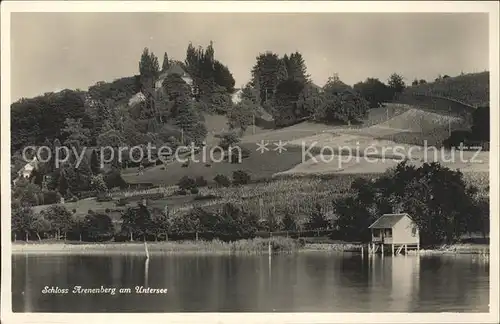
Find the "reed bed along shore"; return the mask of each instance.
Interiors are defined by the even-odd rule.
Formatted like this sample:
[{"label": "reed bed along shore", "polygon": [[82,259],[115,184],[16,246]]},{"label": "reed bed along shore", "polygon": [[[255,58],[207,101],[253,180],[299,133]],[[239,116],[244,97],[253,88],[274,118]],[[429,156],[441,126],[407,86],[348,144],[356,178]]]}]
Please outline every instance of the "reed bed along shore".
[{"label": "reed bed along shore", "polygon": [[[264,238],[257,238],[245,240],[240,240],[232,242],[225,242],[217,240],[207,241],[181,241],[159,242],[148,242],[147,247],[149,254],[188,253],[219,253],[264,254],[269,253],[269,246],[270,244],[272,253],[286,253],[298,251],[301,247],[299,241],[293,239],[277,237],[272,239]],[[35,242],[31,243],[12,243],[12,254],[118,254],[134,254],[145,255],[145,244],[141,242],[116,243],[112,242],[100,243],[54,243]]]},{"label": "reed bed along shore", "polygon": [[[367,247],[359,243],[302,243],[298,240],[282,237],[275,237],[271,238],[258,238],[228,242],[216,240],[210,241],[186,241],[152,242],[146,243],[149,255],[160,254],[269,254],[269,245],[271,245],[271,253],[319,252],[336,253],[350,252],[361,253],[363,246],[365,255],[367,251]],[[73,255],[110,255],[114,254],[123,255],[146,255],[144,242],[133,242],[117,243],[113,242],[99,243],[61,242],[43,242],[17,242],[12,244],[12,254],[16,255],[23,254],[54,255],[62,254]],[[424,255],[469,254],[489,256],[489,246],[485,244],[455,244],[451,245],[445,245],[431,249],[421,249],[417,254]],[[407,254],[416,255],[417,251],[411,250]]]},{"label": "reed bed along shore", "polygon": [[304,246],[300,251],[307,251],[330,252],[361,252],[363,244],[351,243],[329,243],[325,244],[321,243],[309,243]]}]

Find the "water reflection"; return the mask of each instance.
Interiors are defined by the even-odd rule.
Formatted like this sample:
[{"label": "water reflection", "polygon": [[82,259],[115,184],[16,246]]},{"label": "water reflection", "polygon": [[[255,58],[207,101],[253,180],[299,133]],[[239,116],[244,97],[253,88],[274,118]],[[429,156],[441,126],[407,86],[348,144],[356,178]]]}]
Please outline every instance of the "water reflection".
[{"label": "water reflection", "polygon": [[[469,256],[437,257],[410,256],[384,257],[377,256],[365,257],[349,254],[339,255],[307,253],[303,254],[264,256],[209,256],[205,255],[153,256],[149,259],[139,256],[13,256],[13,311],[18,312],[133,312],[165,312],[194,311],[217,312],[251,311],[264,312],[319,311],[342,312],[397,312],[488,311],[489,295],[489,263],[481,262]],[[132,289],[130,294],[41,294],[45,286],[72,289],[76,284],[86,288],[111,287]],[[151,295],[138,295],[134,293],[135,286],[169,289],[167,294]]]}]

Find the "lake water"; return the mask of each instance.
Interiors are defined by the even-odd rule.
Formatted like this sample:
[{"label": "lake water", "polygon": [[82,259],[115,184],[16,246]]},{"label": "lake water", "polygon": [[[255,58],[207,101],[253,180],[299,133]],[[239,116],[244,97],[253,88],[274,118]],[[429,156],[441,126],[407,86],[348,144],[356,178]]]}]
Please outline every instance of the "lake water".
[{"label": "lake water", "polygon": [[[153,255],[147,263],[142,256],[13,256],[13,273],[12,300],[14,312],[255,312],[479,312],[489,312],[489,263],[476,256],[431,256],[363,257],[353,254],[299,253],[288,255],[274,255],[269,263],[269,256]],[[73,287],[100,288],[117,287],[116,294],[72,294]],[[135,294],[134,286],[141,286],[159,289],[168,289],[167,294]],[[67,294],[42,294],[45,286],[68,290]],[[118,288],[131,288],[131,293],[119,293]]]}]

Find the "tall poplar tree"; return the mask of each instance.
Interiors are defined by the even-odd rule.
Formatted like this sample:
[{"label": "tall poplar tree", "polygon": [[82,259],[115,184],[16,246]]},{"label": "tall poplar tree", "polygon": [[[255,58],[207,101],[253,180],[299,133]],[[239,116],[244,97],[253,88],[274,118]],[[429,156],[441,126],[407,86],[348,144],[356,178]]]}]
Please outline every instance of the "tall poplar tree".
[{"label": "tall poplar tree", "polygon": [[161,72],[164,72],[168,70],[170,66],[170,64],[167,52],[165,52],[164,55],[162,66]]}]

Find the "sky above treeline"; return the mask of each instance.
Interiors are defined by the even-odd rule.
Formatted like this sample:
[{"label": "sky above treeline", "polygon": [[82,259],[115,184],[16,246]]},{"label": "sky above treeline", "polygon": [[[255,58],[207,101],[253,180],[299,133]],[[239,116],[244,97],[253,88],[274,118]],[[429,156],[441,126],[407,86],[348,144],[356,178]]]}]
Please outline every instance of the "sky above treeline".
[{"label": "sky above treeline", "polygon": [[207,46],[212,39],[216,58],[229,67],[239,87],[249,81],[251,68],[255,64],[257,54],[270,50],[280,55],[297,51],[302,53],[313,82],[321,86],[336,72],[342,81],[351,85],[368,77],[376,77],[385,82],[391,73],[396,72],[404,76],[409,83],[415,78],[433,80],[440,74],[455,75],[488,70],[488,15],[478,13],[293,13],[119,13],[14,13],[11,17],[11,101],[63,89],[85,89],[99,81],[109,81],[138,73],[138,62],[143,49],[147,47],[159,57],[160,66],[165,50],[171,59],[184,60],[188,44]]}]

